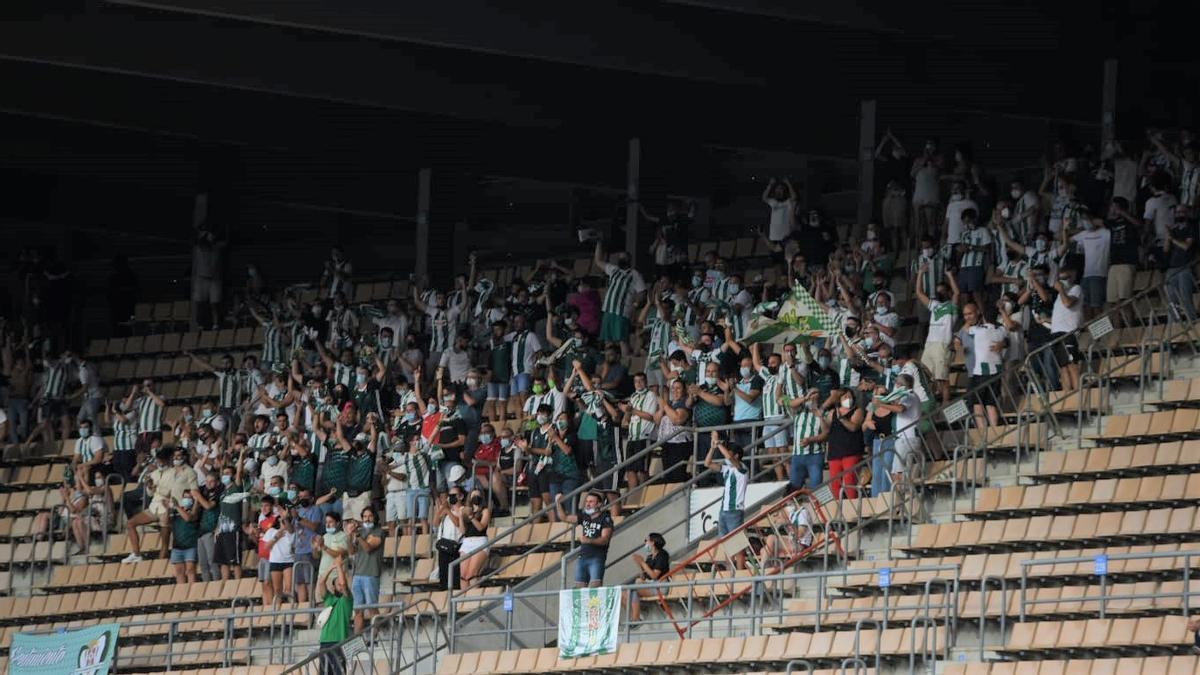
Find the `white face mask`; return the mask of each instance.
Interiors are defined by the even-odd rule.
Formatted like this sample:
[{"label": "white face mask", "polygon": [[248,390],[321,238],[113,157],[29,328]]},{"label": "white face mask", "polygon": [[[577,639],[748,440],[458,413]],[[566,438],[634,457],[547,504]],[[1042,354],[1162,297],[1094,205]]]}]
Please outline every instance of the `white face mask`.
[{"label": "white face mask", "polygon": [[1020,199],[1023,194],[1021,190],[1015,188],[1011,190],[1010,194],[1013,199]]},{"label": "white face mask", "polygon": [[844,409],[848,409],[852,407],[853,403],[853,399],[847,398],[843,398],[841,401],[841,407]]},{"label": "white face mask", "polygon": [[1010,216],[1010,209],[1006,208],[1001,209],[1000,215],[1004,218],[1009,218]]},{"label": "white face mask", "polygon": [[934,254],[934,249],[929,247],[922,249],[922,255],[927,258],[931,258]]}]

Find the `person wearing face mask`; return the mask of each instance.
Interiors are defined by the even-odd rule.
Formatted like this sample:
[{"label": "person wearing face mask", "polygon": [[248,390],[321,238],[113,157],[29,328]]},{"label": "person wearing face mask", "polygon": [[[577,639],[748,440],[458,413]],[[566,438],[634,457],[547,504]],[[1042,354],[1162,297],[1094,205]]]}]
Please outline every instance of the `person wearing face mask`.
[{"label": "person wearing face mask", "polygon": [[[920,247],[918,254],[912,262],[909,269],[910,278],[916,281],[910,287],[915,297],[918,288],[929,298],[936,297],[936,286],[941,283],[945,273],[954,258],[952,245],[938,246],[933,238],[929,236],[923,236],[920,240]],[[922,324],[929,324],[929,314],[927,308],[917,312],[918,321]],[[922,277],[919,273],[923,267],[928,267],[928,273]]]},{"label": "person wearing face mask", "polygon": [[170,555],[170,562],[174,568],[175,579],[177,584],[191,583],[196,581],[197,541],[199,534],[199,516],[200,510],[192,495],[193,490],[185,490],[178,501],[173,500],[171,504],[170,524],[172,535],[172,543]]},{"label": "person wearing face mask", "polygon": [[170,537],[165,535],[169,530],[169,520],[173,503],[180,501],[184,493],[193,491],[198,488],[196,473],[186,462],[186,451],[179,449],[163,448],[160,452],[160,460],[165,466],[157,471],[152,478],[154,485],[154,496],[145,510],[127,521],[127,531],[132,552],[123,562],[141,562],[139,527],[158,521],[160,526],[160,558],[167,558]]},{"label": "person wearing face mask", "polygon": [[[623,435],[628,439],[625,449],[624,458],[633,458],[647,448],[656,436],[655,421],[659,399],[648,387],[647,377],[646,373],[635,373],[633,377],[634,391],[627,400],[618,404],[619,409],[624,413],[623,426],[627,426],[627,433]],[[625,476],[627,487],[631,490],[644,482],[648,477],[647,468],[649,458],[643,458],[627,465]]]},{"label": "person wearing face mask", "polygon": [[494,426],[488,422],[483,422],[479,430],[478,443],[472,457],[472,461],[474,466],[472,486],[487,486],[491,482],[491,476],[495,473],[500,452],[500,438],[496,435]]},{"label": "person wearing face mask", "polygon": [[687,402],[686,384],[680,379],[675,379],[656,393],[658,400],[654,423],[657,430],[658,439],[662,444],[662,465],[665,472],[662,480],[673,483],[679,483],[687,480],[693,441],[690,428],[691,412]]},{"label": "person wearing face mask", "polygon": [[209,472],[201,486],[192,493],[196,509],[199,513],[197,520],[197,556],[198,576],[203,581],[215,581],[221,578],[220,566],[215,560],[215,537],[220,514],[219,504],[226,490],[219,473]]},{"label": "person wearing face mask", "polygon": [[482,490],[475,488],[468,495],[462,514],[463,535],[460,550],[460,564],[457,575],[460,579],[459,588],[466,591],[481,574],[488,560],[487,541],[487,529],[491,523],[492,511]]},{"label": "person wearing face mask", "polygon": [[455,335],[449,348],[442,351],[438,366],[446,371],[449,383],[456,385],[462,385],[465,381],[467,374],[471,367],[470,340],[470,334],[461,332]]},{"label": "person wearing face mask", "polygon": [[[380,349],[394,347],[405,343],[409,330],[409,320],[400,301],[395,299],[389,299],[386,304],[386,313],[382,316],[371,317],[371,321],[379,330],[377,338]],[[384,339],[385,331],[390,331],[390,344],[385,345]]]},{"label": "person wearing face mask", "polygon": [[242,480],[242,468],[240,464],[236,467],[226,466],[221,469],[220,481],[222,489],[217,508],[218,514],[214,539],[213,561],[218,567],[221,580],[240,579],[242,574],[242,558],[244,539],[242,528],[243,524],[243,503],[249,494]]},{"label": "person wearing face mask", "polygon": [[386,367],[380,359],[376,356],[373,369],[363,365],[356,366],[354,383],[350,390],[350,395],[360,413],[364,415],[372,412],[380,416],[383,410],[380,392],[381,385],[386,377]]},{"label": "person wearing face mask", "polygon": [[606,263],[601,241],[597,241],[594,253],[595,265],[608,276],[607,288],[602,305],[602,313],[599,337],[601,342],[613,342],[621,344],[623,353],[627,348],[631,326],[630,313],[636,302],[637,296],[648,289],[639,272],[632,268],[628,253],[615,254],[613,263]]},{"label": "person wearing face mask", "polygon": [[[730,381],[720,378],[718,363],[709,361],[705,365],[705,372],[702,384],[688,386],[688,405],[692,410],[693,420],[696,427],[726,426],[729,422],[729,410],[733,397],[732,391],[733,387]],[[709,435],[703,433],[697,440],[694,460],[701,461],[708,452]]]},{"label": "person wearing face mask", "polygon": [[841,390],[838,399],[838,405],[827,412],[825,416],[824,425],[827,430],[827,454],[830,477],[830,488],[835,497],[857,498],[857,477],[854,468],[861,459],[865,444],[862,426],[866,412],[858,405],[853,390]]},{"label": "person wearing face mask", "polygon": [[76,440],[71,462],[64,474],[64,481],[68,483],[75,483],[79,489],[86,490],[91,487],[90,481],[93,470],[108,463],[109,452],[103,438],[93,432],[93,425],[91,421],[84,420],[79,426],[78,430],[79,438]]},{"label": "person wearing face mask", "polygon": [[[743,355],[739,363],[739,374],[729,389],[732,396],[734,424],[754,422],[762,419],[762,396],[765,383],[763,379],[753,368],[753,358],[748,354],[748,350],[740,350]],[[734,429],[733,434],[736,443],[745,448],[753,439],[753,429]]]},{"label": "person wearing face mask", "polygon": [[1162,244],[1167,263],[1166,278],[1167,289],[1172,303],[1180,309],[1188,320],[1194,320],[1196,316],[1193,297],[1195,283],[1192,268],[1195,257],[1195,245],[1197,233],[1197,223],[1189,208],[1181,206],[1176,210],[1174,223]]},{"label": "person wearing face mask", "polygon": [[549,495],[569,495],[580,486],[583,476],[577,456],[577,450],[579,443],[577,436],[572,432],[570,416],[566,413],[562,413],[555,420],[547,435],[547,446],[543,448],[529,448],[532,454],[544,454],[550,458]]},{"label": "person wearing face mask", "polygon": [[462,305],[448,308],[445,294],[436,290],[428,300],[422,298],[422,289],[414,283],[413,290],[413,302],[417,309],[427,316],[428,328],[430,335],[430,341],[428,351],[427,367],[432,370],[440,364],[443,352],[451,347],[453,334],[459,320],[460,309]]},{"label": "person wearing face mask", "polygon": [[1103,219],[1086,217],[1081,220],[1082,229],[1069,233],[1069,238],[1083,253],[1083,275],[1081,284],[1084,296],[1084,312],[1085,320],[1089,320],[1099,314],[1106,302],[1112,233],[1106,228]]},{"label": "person wearing face mask", "polygon": [[986,270],[992,258],[991,250],[994,245],[990,230],[976,226],[978,212],[973,209],[966,209],[961,214],[963,234],[958,246],[960,256],[958,278],[958,285],[964,300],[969,299],[979,304],[985,300],[985,290]]},{"label": "person wearing face mask", "polygon": [[798,394],[800,386],[792,361],[786,363],[779,353],[770,354],[764,359],[761,355],[760,343],[750,344],[751,359],[755,371],[762,380],[762,413],[765,424],[762,429],[763,446],[767,455],[779,458],[774,463],[774,470],[777,480],[784,480],[787,476],[788,449],[790,438],[790,425],[787,416],[786,400]]},{"label": "person wearing face mask", "polygon": [[387,473],[385,513],[391,535],[395,537],[399,523],[402,535],[429,532],[429,516],[434,467],[432,462],[425,450],[424,441],[419,437],[412,437],[403,447],[407,449],[402,452],[394,452]]},{"label": "person wearing face mask", "polygon": [[459,557],[463,535],[465,512],[465,493],[461,487],[454,486],[440,495],[434,520],[438,523],[435,544],[437,556],[437,577],[430,579],[438,582],[441,589],[450,591],[450,564]]},{"label": "person wearing face mask", "polygon": [[351,521],[348,525],[349,552],[352,557],[354,575],[351,588],[356,609],[354,618],[355,632],[361,634],[376,610],[364,608],[365,606],[379,604],[379,582],[383,567],[384,538],[387,530],[379,526],[377,514],[373,507],[368,506],[360,511],[361,521]]},{"label": "person wearing face mask", "polygon": [[[329,569],[335,567],[339,558],[347,556],[349,547],[349,538],[343,524],[340,514],[334,511],[328,511],[322,518],[322,527],[319,534],[313,538],[312,545],[314,554],[319,560],[317,575],[318,580],[325,576]],[[323,588],[318,584],[316,591],[318,601],[322,599]]]},{"label": "person wearing face mask", "polygon": [[929,372],[941,394],[942,402],[949,402],[949,374],[954,334],[954,325],[958,315],[959,291],[954,275],[949,272],[943,272],[944,280],[935,284],[935,297],[929,297],[924,290],[929,284],[930,266],[924,265],[917,274],[916,292],[919,301],[928,309],[930,318],[929,329],[920,361]]},{"label": "person wearing face mask", "polygon": [[[647,536],[642,549],[639,553],[634,553],[631,557],[638,569],[638,575],[634,578],[634,583],[645,584],[651,583],[659,579],[670,570],[670,555],[666,548],[665,538],[660,534],[653,531]],[[629,595],[630,622],[640,622],[640,599],[649,599],[655,597],[655,592],[648,588],[642,588]]]},{"label": "person wearing face mask", "polygon": [[563,521],[579,526],[579,536],[580,548],[577,558],[575,581],[575,588],[597,588],[603,586],[603,579],[609,545],[615,528],[613,520],[608,510],[600,508],[603,500],[599,493],[589,492],[584,498],[584,506],[581,514],[567,513],[564,509],[564,495],[557,495],[555,502],[559,518]]},{"label": "person wearing face mask", "polygon": [[797,387],[796,395],[787,397],[780,395],[791,418],[793,444],[791,449],[789,478],[792,489],[816,489],[822,481],[825,464],[826,442],[828,438],[828,427],[820,411],[819,392]]},{"label": "person wearing face mask", "polygon": [[1054,298],[1050,322],[1050,341],[1056,341],[1053,351],[1062,385],[1066,391],[1077,391],[1079,384],[1080,363],[1082,359],[1074,333],[1080,328],[1083,322],[1083,290],[1075,281],[1075,270],[1070,268],[1061,268],[1050,291]]},{"label": "person wearing face mask", "polygon": [[499,431],[499,454],[497,458],[497,470],[493,471],[491,478],[491,492],[499,503],[499,508],[495,515],[507,515],[515,498],[515,494],[510,494],[520,472],[524,461],[523,454],[511,429],[504,427]]},{"label": "person wearing face mask", "polygon": [[442,379],[442,371],[438,370],[437,385],[441,405],[439,411],[441,416],[433,440],[431,458],[437,460],[438,468],[436,476],[438,490],[445,490],[447,478],[451,470],[458,466],[461,471],[463,464],[463,454],[466,444],[468,432],[466,423],[458,414],[454,393],[446,389]]},{"label": "person wearing face mask", "polygon": [[488,343],[488,360],[490,375],[487,385],[487,416],[491,419],[504,419],[507,409],[507,401],[510,395],[510,382],[512,378],[512,342],[506,338],[508,326],[507,320],[499,319],[491,324],[491,332]]},{"label": "person wearing face mask", "polygon": [[546,405],[550,407],[552,415],[557,415],[565,410],[566,402],[564,394],[556,387],[548,382],[546,368],[540,367],[533,374],[531,390],[532,394],[525,402],[522,409],[524,419],[523,426],[527,431],[539,426],[535,419],[541,406]]},{"label": "person wearing face mask", "polygon": [[1041,201],[1034,191],[1026,189],[1021,181],[1015,179],[1010,185],[1010,191],[1011,205],[1008,220],[1009,228],[1015,235],[1018,241],[1025,242],[1031,241],[1039,226],[1040,218]]}]

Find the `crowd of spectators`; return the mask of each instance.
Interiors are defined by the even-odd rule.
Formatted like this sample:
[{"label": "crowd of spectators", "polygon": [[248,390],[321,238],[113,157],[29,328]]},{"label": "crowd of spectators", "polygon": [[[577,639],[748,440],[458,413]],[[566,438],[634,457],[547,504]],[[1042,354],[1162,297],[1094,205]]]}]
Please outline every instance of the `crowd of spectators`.
[{"label": "crowd of spectators", "polygon": [[[411,296],[376,305],[354,305],[355,267],[339,247],[320,268],[318,300],[305,303],[296,287],[272,293],[255,270],[240,297],[246,319],[265,329],[259,355],[185,354],[216,380],[217,397],[173,409],[147,378],[120,400],[105,400],[96,368],[33,311],[12,318],[3,328],[4,402],[0,430],[23,445],[66,443],[75,450],[57,519],[69,519],[77,551],[124,508],[132,562],[141,560],[143,528],[158,526],[158,554],[173,562],[178,580],[239,578],[246,550],[256,550],[264,602],[344,594],[359,631],[379,597],[385,547],[391,537],[427,533],[436,540],[438,582],[449,585],[451,562],[459,560],[456,584],[466,588],[486,572],[488,528],[515,510],[517,494],[526,493],[531,513],[580,526],[579,585],[599,585],[621,493],[655,478],[676,483],[704,473],[725,491],[719,522],[722,534],[739,527],[748,483],[771,478],[814,489],[828,478],[835,495],[883,494],[922,447],[917,420],[952,396],[951,369],[961,353],[972,385],[981,385],[1047,344],[1043,371],[1056,389],[1078,387],[1081,357],[1072,335],[1086,319],[1131,297],[1135,269],[1161,268],[1181,314],[1193,318],[1191,266],[1200,188],[1195,142],[1186,131],[1173,137],[1152,129],[1139,162],[1116,141],[1096,151],[1056,143],[1040,175],[997,182],[963,146],[950,152],[931,139],[913,160],[889,130],[877,153],[886,182],[877,223],[834,223],[800,200],[788,179],[769,181],[760,235],[778,272],[767,278],[706,248],[689,264],[686,235],[692,210],[682,203],[649,220],[657,229],[644,275],[625,254],[594,245],[592,271],[582,277],[553,259],[538,260],[530,275],[503,287],[480,275],[473,255],[447,288],[415,283]],[[771,314],[797,285],[807,290],[837,328],[827,336],[774,346],[751,340],[753,319]],[[216,309],[227,290],[218,272],[223,246],[201,227],[195,247],[192,298],[205,325],[224,321]],[[662,573],[663,538],[650,537],[638,564],[647,579]],[[975,397],[975,425],[1000,423],[999,401]],[[114,474],[136,487],[115,506],[105,485]],[[897,341],[904,326],[922,326],[915,344]],[[578,487],[599,476],[605,489],[578,494]],[[733,425],[717,436],[693,428]]]}]

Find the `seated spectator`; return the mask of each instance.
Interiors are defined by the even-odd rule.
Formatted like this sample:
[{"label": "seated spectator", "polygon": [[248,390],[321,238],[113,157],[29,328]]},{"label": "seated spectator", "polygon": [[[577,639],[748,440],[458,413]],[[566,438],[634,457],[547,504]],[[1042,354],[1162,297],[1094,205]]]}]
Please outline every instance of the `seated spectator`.
[{"label": "seated spectator", "polygon": [[[665,547],[665,540],[661,534],[653,532],[646,537],[642,551],[631,556],[639,571],[633,583],[646,584],[651,583],[659,579],[670,570],[670,556]],[[630,595],[630,621],[635,623],[641,620],[641,613],[640,600],[654,597],[654,592],[647,588],[640,588]]]},{"label": "seated spectator", "polygon": [[796,557],[804,553],[813,545],[814,535],[811,523],[811,516],[807,507],[803,505],[793,506],[789,505],[786,509],[787,513],[787,521],[782,534],[769,534],[764,541],[763,555],[768,564],[773,560],[777,560],[781,563],[790,558]]}]

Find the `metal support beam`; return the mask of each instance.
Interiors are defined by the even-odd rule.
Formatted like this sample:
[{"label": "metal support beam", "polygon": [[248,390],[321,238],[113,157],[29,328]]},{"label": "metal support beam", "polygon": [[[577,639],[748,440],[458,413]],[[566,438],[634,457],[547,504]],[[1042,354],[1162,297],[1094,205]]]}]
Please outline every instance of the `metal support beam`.
[{"label": "metal support beam", "polygon": [[1118,75],[1118,60],[1109,58],[1105,60],[1103,72],[1102,106],[1101,129],[1101,141],[1102,147],[1115,138],[1117,81]]},{"label": "metal support beam", "polygon": [[640,193],[640,139],[635,137],[629,140],[628,153],[627,176],[626,228],[625,249],[629,257],[631,266],[637,266],[639,205]]},{"label": "metal support beam", "polygon": [[416,219],[416,243],[415,270],[416,280],[420,283],[426,283],[428,279],[429,233],[429,223],[431,196],[431,168],[421,168],[418,173],[417,212]]},{"label": "metal support beam", "polygon": [[873,219],[874,207],[874,153],[876,129],[876,100],[864,100],[860,106],[860,122],[858,155],[859,165],[859,193],[855,231],[857,232]]}]

